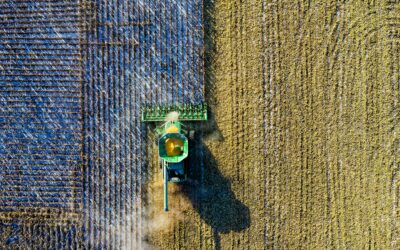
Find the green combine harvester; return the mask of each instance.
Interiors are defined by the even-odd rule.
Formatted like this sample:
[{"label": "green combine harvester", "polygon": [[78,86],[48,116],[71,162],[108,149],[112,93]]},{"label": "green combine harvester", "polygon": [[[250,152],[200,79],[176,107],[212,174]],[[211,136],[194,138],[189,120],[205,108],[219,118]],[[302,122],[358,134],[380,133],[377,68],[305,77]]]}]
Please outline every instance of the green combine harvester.
[{"label": "green combine harvester", "polygon": [[155,131],[158,137],[158,152],[160,159],[160,167],[162,168],[164,184],[164,210],[168,212],[168,182],[179,183],[185,182],[187,178],[187,171],[189,166],[187,160],[189,153],[189,143],[188,138],[192,139],[194,136],[194,131],[189,131],[182,122],[185,121],[207,121],[207,106],[202,104],[199,105],[186,105],[164,106],[150,107],[152,106],[145,106],[142,110],[141,118],[142,122],[163,122],[163,124],[157,127]]}]

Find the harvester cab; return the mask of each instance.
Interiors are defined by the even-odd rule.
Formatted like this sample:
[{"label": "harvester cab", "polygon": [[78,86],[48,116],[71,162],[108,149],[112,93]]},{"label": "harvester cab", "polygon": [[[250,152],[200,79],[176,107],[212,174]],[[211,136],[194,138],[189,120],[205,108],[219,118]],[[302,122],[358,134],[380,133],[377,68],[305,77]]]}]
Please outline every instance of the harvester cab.
[{"label": "harvester cab", "polygon": [[207,121],[207,106],[202,104],[199,105],[178,105],[165,107],[161,106],[153,107],[145,106],[142,110],[141,118],[142,122],[164,122],[159,126],[155,130],[158,137],[158,153],[163,174],[164,188],[164,210],[168,212],[168,182],[177,183],[185,182],[187,178],[187,171],[190,166],[188,161],[189,149],[189,141],[193,136],[193,130],[189,131],[182,122],[185,121]]}]

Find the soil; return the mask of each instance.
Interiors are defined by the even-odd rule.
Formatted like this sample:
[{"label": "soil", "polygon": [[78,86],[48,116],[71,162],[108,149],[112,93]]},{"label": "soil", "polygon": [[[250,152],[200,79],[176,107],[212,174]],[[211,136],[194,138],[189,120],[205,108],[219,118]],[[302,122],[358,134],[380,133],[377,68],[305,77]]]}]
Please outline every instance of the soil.
[{"label": "soil", "polygon": [[[205,48],[206,94],[210,109],[210,121],[205,125],[199,125],[196,139],[192,142],[191,181],[171,196],[185,197],[174,203],[171,199],[172,221],[167,230],[152,230],[146,239],[154,249],[268,249],[273,248],[296,249],[348,248],[353,249],[377,248],[384,249],[399,249],[400,136],[399,115],[399,87],[400,1],[265,1],[239,1],[217,0],[205,2]],[[149,183],[161,173],[154,162],[151,171]],[[149,204],[153,204],[150,191]],[[162,201],[158,211],[162,213]]]}]

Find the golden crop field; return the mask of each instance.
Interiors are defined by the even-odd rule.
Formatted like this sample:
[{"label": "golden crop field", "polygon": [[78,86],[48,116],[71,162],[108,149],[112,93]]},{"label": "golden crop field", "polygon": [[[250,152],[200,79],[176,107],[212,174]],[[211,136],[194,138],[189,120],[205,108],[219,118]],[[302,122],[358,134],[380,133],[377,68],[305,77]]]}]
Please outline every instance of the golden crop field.
[{"label": "golden crop field", "polygon": [[[151,228],[147,240],[152,247],[164,249],[400,249],[399,201],[400,183],[400,94],[400,0],[364,1],[239,1],[216,0],[205,3],[205,58],[207,99],[211,108],[211,120],[198,138],[205,163],[194,166],[193,183],[171,195],[171,213],[157,220],[165,222],[163,228]],[[161,200],[154,197],[162,190],[149,183],[149,202],[161,210]],[[153,176],[159,176],[159,170],[155,167]],[[150,220],[158,215],[151,214]]]}]

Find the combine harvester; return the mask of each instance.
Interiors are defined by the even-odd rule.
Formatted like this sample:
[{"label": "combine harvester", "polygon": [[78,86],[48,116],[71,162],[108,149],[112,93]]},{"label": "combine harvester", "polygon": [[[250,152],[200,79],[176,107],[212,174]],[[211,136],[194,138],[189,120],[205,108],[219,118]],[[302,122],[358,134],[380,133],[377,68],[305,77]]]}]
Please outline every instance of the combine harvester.
[{"label": "combine harvester", "polygon": [[[163,107],[150,107],[146,106],[142,110],[141,118],[142,122],[163,122],[161,126],[156,127],[155,131],[158,137],[158,152],[160,159],[160,167],[162,168],[164,185],[164,211],[168,211],[168,182],[177,183],[181,183],[186,181],[189,164],[188,160],[189,150],[189,143],[188,138],[193,140],[194,134],[194,130],[190,130],[181,122],[186,121],[207,121],[207,105],[199,104],[201,105],[179,105]],[[174,118],[168,117],[170,116],[174,116]]]}]

